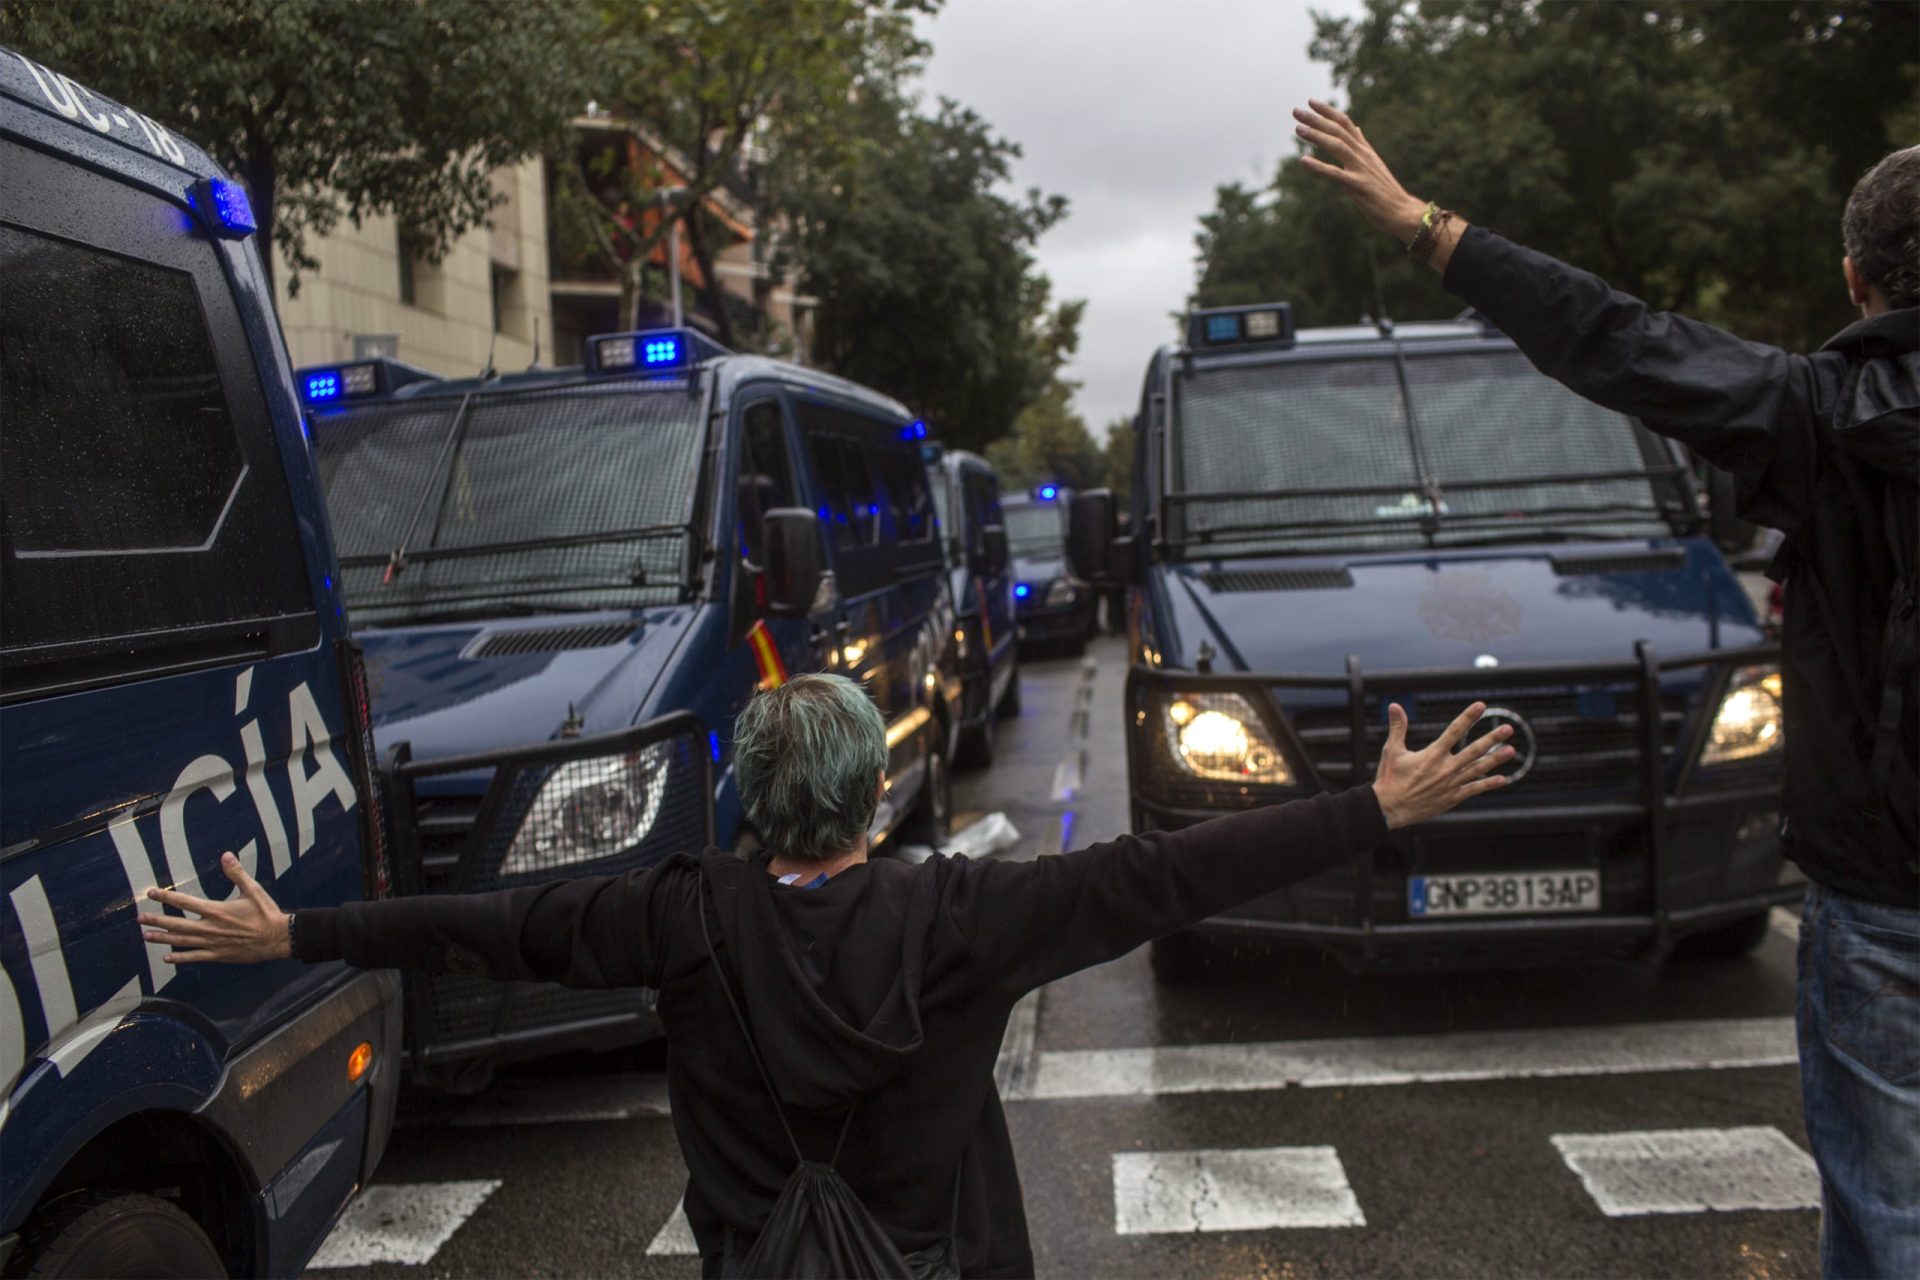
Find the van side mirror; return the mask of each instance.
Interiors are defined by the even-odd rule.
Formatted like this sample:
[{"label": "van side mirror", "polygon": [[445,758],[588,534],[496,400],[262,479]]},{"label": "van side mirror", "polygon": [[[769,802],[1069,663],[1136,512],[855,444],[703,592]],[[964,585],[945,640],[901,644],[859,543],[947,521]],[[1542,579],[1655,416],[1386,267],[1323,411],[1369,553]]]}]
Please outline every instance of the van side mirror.
[{"label": "van side mirror", "polygon": [[765,512],[763,522],[766,560],[765,579],[767,588],[766,609],[775,616],[794,617],[804,616],[810,613],[826,569],[824,545],[819,519],[814,511],[804,508],[776,508]]},{"label": "van side mirror", "polygon": [[1069,564],[1076,576],[1096,586],[1110,587],[1131,580],[1132,538],[1120,537],[1118,514],[1113,493],[1106,488],[1074,493],[1069,508],[1067,556]]},{"label": "van side mirror", "polygon": [[990,524],[982,527],[983,552],[980,571],[987,574],[996,574],[1003,571],[1011,561],[1006,531],[1002,524]]}]

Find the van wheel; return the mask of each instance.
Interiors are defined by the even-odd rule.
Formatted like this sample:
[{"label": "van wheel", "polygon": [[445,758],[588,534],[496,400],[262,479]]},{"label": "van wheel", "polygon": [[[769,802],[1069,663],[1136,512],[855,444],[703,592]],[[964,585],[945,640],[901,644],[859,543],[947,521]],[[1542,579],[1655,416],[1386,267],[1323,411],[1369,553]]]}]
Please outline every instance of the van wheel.
[{"label": "van wheel", "polygon": [[1019,666],[1016,660],[1012,674],[1009,679],[1007,686],[994,711],[999,718],[1018,718],[1022,712],[1020,676]]},{"label": "van wheel", "polygon": [[1705,930],[1682,939],[1674,948],[1673,957],[1684,959],[1729,959],[1741,957],[1756,949],[1766,938],[1769,927],[1768,912],[1760,912]]},{"label": "van wheel", "polygon": [[151,1277],[161,1280],[227,1276],[225,1263],[207,1235],[191,1217],[167,1200],[144,1194],[87,1193],[58,1203],[44,1224],[26,1228],[23,1250],[45,1241],[30,1257],[25,1275],[38,1278]]},{"label": "van wheel", "polygon": [[1152,941],[1149,945],[1149,961],[1156,980],[1167,985],[1178,985],[1193,982],[1200,976],[1206,959],[1205,946],[1202,940],[1188,933],[1175,933]]},{"label": "van wheel", "polygon": [[948,840],[951,811],[951,780],[943,748],[936,742],[930,746],[926,767],[925,785],[912,813],[895,837],[900,843],[926,845],[938,851]]},{"label": "van wheel", "polygon": [[995,715],[990,711],[979,724],[962,731],[955,759],[955,767],[963,769],[981,769],[990,767],[993,763],[995,746]]}]

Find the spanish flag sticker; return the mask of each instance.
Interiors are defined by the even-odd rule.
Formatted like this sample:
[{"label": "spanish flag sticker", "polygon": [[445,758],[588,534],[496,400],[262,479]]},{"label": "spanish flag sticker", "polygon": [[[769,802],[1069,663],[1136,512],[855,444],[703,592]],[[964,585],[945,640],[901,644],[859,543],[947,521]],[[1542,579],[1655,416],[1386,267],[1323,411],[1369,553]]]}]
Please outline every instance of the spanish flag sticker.
[{"label": "spanish flag sticker", "polygon": [[788,676],[776,644],[764,619],[755,622],[749,630],[746,637],[748,643],[753,649],[760,673],[760,686],[763,691],[777,688],[786,682]]}]

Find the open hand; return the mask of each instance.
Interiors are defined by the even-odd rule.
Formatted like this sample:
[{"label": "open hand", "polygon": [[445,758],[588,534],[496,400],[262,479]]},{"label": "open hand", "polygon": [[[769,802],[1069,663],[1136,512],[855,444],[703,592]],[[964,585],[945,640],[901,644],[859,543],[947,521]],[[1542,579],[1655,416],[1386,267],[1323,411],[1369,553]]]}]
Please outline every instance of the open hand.
[{"label": "open hand", "polygon": [[1389,733],[1373,786],[1390,830],[1422,822],[1453,809],[1467,798],[1506,786],[1510,779],[1490,772],[1515,756],[1513,747],[1502,745],[1512,732],[1511,726],[1503,725],[1458,753],[1455,749],[1485,710],[1485,703],[1477,702],[1465,709],[1434,742],[1418,752],[1407,748],[1408,716],[1398,703],[1389,706]]},{"label": "open hand", "polygon": [[148,942],[167,944],[177,949],[163,957],[167,962],[177,964],[210,961],[243,963],[285,958],[291,954],[287,916],[230,852],[222,855],[221,868],[239,891],[223,903],[155,887],[148,889],[148,898],[198,917],[152,916],[143,933]]},{"label": "open hand", "polygon": [[1301,164],[1339,184],[1370,223],[1408,243],[1415,237],[1427,205],[1407,192],[1349,116],[1325,102],[1310,99],[1308,108],[1295,108],[1296,134],[1334,161],[1303,154]]}]

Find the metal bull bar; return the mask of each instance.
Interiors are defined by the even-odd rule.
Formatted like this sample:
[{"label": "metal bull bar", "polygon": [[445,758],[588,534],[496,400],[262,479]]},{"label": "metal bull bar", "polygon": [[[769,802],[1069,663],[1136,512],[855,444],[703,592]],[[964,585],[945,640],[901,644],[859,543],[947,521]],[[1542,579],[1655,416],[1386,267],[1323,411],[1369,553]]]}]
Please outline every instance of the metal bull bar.
[{"label": "metal bull bar", "polygon": [[[613,733],[416,761],[407,742],[392,745],[381,762],[381,785],[393,832],[395,893],[403,896],[434,892],[476,893],[578,877],[619,874],[655,865],[678,850],[697,852],[715,840],[713,763],[705,724],[691,712],[679,711]],[[583,1047],[607,1048],[643,1038],[654,1025],[654,993],[643,989],[575,990],[550,982],[502,981],[477,974],[404,971],[405,1047],[413,1078],[420,1083],[489,1069],[493,1061]],[[426,881],[416,783],[465,774],[489,774],[475,818],[460,842],[457,863]]]},{"label": "metal bull bar", "polygon": [[[1340,789],[1328,783],[1273,693],[1281,689],[1344,691],[1346,699],[1349,786],[1364,782],[1371,762],[1367,710],[1370,689],[1402,696],[1425,692],[1454,694],[1471,700],[1538,685],[1632,685],[1637,709],[1635,779],[1638,800],[1448,813],[1423,825],[1442,832],[1449,827],[1548,827],[1574,821],[1636,822],[1644,826],[1651,907],[1646,915],[1461,922],[1379,923],[1374,895],[1375,866],[1369,853],[1353,860],[1355,925],[1289,924],[1285,932],[1309,941],[1358,941],[1365,960],[1374,960],[1380,935],[1438,938],[1449,933],[1501,935],[1530,930],[1606,930],[1650,934],[1654,955],[1669,950],[1674,926],[1728,917],[1789,899],[1799,888],[1758,898],[1675,910],[1667,901],[1669,820],[1692,809],[1777,799],[1778,785],[1689,795],[1687,783],[1722,696],[1738,667],[1779,662],[1779,646],[1773,642],[1661,659],[1648,642],[1640,642],[1633,660],[1608,663],[1518,664],[1487,669],[1417,668],[1365,672],[1358,656],[1348,656],[1345,673],[1208,672],[1132,665],[1126,687],[1128,769],[1136,797],[1156,766],[1150,758],[1160,705],[1153,693],[1238,692],[1264,717],[1307,793]],[[1672,765],[1664,757],[1661,674],[1698,666],[1708,670],[1690,732],[1673,744]],[[1191,809],[1149,792],[1148,807],[1197,819],[1231,809]]]}]

